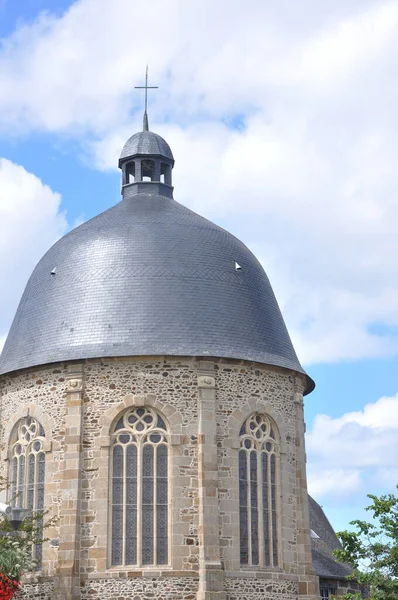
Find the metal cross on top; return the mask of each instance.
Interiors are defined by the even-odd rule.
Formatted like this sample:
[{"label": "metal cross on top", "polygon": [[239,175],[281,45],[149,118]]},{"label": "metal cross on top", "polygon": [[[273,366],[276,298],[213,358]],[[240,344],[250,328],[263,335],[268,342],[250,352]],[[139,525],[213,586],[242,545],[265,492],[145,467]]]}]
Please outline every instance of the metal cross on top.
[{"label": "metal cross on top", "polygon": [[144,131],[148,131],[149,129],[148,123],[147,108],[147,93],[148,89],[158,89],[158,86],[148,86],[148,65],[146,68],[146,75],[145,86],[135,86],[135,89],[145,89],[145,110],[144,114],[143,127]]}]

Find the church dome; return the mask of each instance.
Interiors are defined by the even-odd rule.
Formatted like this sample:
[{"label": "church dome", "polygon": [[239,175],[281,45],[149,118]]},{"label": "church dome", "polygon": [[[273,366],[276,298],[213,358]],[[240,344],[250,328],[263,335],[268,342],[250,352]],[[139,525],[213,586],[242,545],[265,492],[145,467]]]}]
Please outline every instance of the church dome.
[{"label": "church dome", "polygon": [[121,152],[120,161],[134,155],[152,155],[163,156],[173,161],[174,160],[172,152],[167,142],[159,135],[151,131],[144,130],[131,136],[125,144]]},{"label": "church dome", "polygon": [[[28,282],[0,358],[0,373],[62,361],[107,357],[156,355],[235,358],[273,365],[304,373],[298,360],[267,276],[259,262],[244,244],[228,232],[175,201],[171,184],[171,170],[175,160],[168,145],[160,136],[144,130],[126,143],[119,163],[123,172],[123,201],[68,233],[47,252],[35,268]],[[313,381],[307,377],[307,392],[313,389]]]}]

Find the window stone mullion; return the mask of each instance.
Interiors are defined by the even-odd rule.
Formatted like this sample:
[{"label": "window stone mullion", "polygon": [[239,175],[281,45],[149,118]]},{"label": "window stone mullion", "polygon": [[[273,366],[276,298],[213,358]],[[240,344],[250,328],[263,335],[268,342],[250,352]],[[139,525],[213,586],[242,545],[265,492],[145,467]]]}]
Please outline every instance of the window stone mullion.
[{"label": "window stone mullion", "polygon": [[142,496],[142,475],[143,447],[142,440],[138,440],[138,450],[137,454],[138,458],[137,463],[137,566],[142,566],[142,513],[143,509]]},{"label": "window stone mullion", "polygon": [[258,532],[259,554],[259,565],[263,566],[265,564],[264,557],[264,544],[265,542],[264,538],[263,515],[263,497],[262,490],[263,486],[262,475],[262,453],[261,448],[257,448],[257,478],[258,486],[257,484],[258,504]]}]

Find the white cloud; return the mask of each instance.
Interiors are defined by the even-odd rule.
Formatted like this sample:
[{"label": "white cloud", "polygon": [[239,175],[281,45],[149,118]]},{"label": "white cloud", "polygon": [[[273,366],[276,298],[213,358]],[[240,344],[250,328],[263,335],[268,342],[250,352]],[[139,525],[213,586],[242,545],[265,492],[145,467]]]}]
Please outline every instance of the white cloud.
[{"label": "white cloud", "polygon": [[336,25],[329,28],[305,44],[299,58],[299,68],[295,70],[298,81],[299,80],[331,89],[340,84],[343,79],[357,76],[361,71],[366,69],[380,58],[387,58],[386,53],[396,41],[396,35],[398,24],[398,4],[394,2],[380,2],[368,8],[364,7],[364,12],[352,18],[344,19]]},{"label": "white cloud", "polygon": [[312,429],[306,436],[306,441],[309,460],[309,491],[318,497],[332,495],[346,495],[360,490],[366,480],[370,480],[373,485],[385,487],[387,483],[391,490],[398,481],[397,477],[398,451],[398,394],[392,397],[382,397],[374,403],[367,404],[362,411],[346,413],[336,419],[322,414],[316,416]]},{"label": "white cloud", "polygon": [[4,338],[27,280],[36,263],[50,246],[58,238],[66,231],[67,223],[64,215],[60,210],[61,196],[53,191],[34,175],[27,172],[24,168],[0,157],[0,317],[0,349],[4,342]]},{"label": "white cloud", "polygon": [[33,23],[19,27],[0,49],[0,133],[18,135],[41,130],[78,138],[89,161],[101,169],[116,168],[120,147],[140,122],[141,107],[131,123],[128,110],[142,106],[142,96],[132,88],[142,81],[145,64],[149,62],[152,82],[161,87],[152,96],[150,119],[153,128],[169,140],[176,158],[175,174],[176,198],[228,228],[249,243],[267,269],[301,359],[306,363],[391,355],[398,353],[398,275],[396,226],[398,213],[395,191],[398,187],[398,119],[396,109],[398,90],[398,2],[371,0],[301,2],[248,0],[243,11],[238,0],[192,3],[133,0],[79,0],[61,18],[43,14]]},{"label": "white cloud", "polygon": [[359,492],[362,488],[362,484],[359,471],[350,469],[327,469],[310,475],[308,483],[309,492],[315,499],[328,498],[337,498],[340,500],[351,496]]},{"label": "white cloud", "polygon": [[[21,26],[4,42],[0,57],[2,80],[0,102],[2,119],[7,126],[12,118],[15,125],[47,129],[53,131],[76,127],[103,132],[120,124],[121,112],[132,100],[132,88],[142,76],[145,63],[150,62],[153,79],[161,86],[153,112],[163,118],[166,111],[182,117],[204,115],[209,119],[249,109],[264,110],[268,100],[274,101],[277,88],[300,84],[318,86],[321,78],[328,81],[347,70],[347,65],[363,63],[377,51],[382,53],[393,42],[397,18],[395,2],[380,3],[370,0],[361,2],[361,13],[355,6],[349,16],[342,2],[327,13],[314,0],[306,1],[308,16],[297,23],[306,7],[289,5],[289,20],[282,2],[263,3],[256,0],[249,0],[243,13],[238,0],[222,0],[215,5],[209,0],[193,5],[174,0],[168,3],[166,24],[164,2],[154,0],[150,4],[137,0],[78,0],[59,18],[43,13],[34,23]],[[135,92],[134,105],[143,106],[139,94]]]},{"label": "white cloud", "polygon": [[376,485],[381,487],[390,492],[396,492],[396,488],[398,485],[398,467],[394,468],[381,468],[376,471],[372,478],[372,482]]}]

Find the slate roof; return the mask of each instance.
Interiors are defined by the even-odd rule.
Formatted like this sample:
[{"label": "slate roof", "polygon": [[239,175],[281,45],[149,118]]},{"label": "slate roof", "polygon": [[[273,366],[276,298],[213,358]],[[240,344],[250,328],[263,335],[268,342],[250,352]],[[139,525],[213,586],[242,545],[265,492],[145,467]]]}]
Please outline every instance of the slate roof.
[{"label": "slate roof", "polygon": [[142,131],[133,135],[126,143],[123,148],[120,156],[120,160],[136,155],[145,155],[162,156],[174,161],[173,155],[169,145],[160,135],[150,131]]},{"label": "slate roof", "polygon": [[333,556],[333,551],[342,547],[329,521],[320,505],[310,496],[308,496],[309,508],[310,527],[320,539],[311,539],[312,547],[312,561],[314,570],[319,577],[334,579],[343,579],[351,573],[351,568],[347,565],[337,562]]},{"label": "slate roof", "polygon": [[[69,360],[106,357],[160,355],[236,358],[273,365],[304,373],[296,355],[268,278],[259,262],[246,246],[231,234],[175,201],[172,196],[172,187],[150,182],[140,182],[124,186],[124,200],[68,233],[49,250],[37,265],[26,287],[0,358],[0,374],[33,366]],[[144,130],[130,138],[123,149],[122,157],[142,152],[159,153],[167,159],[173,159],[170,147],[160,136]],[[307,376],[307,393],[313,389],[314,382]]]}]

